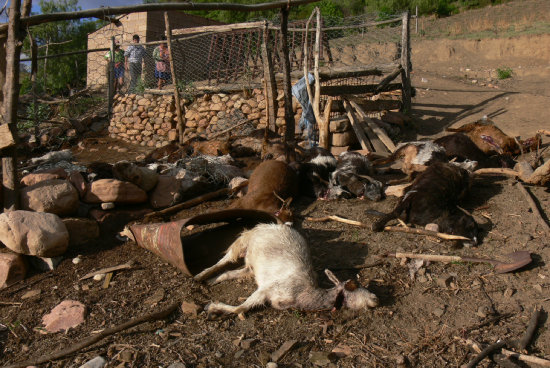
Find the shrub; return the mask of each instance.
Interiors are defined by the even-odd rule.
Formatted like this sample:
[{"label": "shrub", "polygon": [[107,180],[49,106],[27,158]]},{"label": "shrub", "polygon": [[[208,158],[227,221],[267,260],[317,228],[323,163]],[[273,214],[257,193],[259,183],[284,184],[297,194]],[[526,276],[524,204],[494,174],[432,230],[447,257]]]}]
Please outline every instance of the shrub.
[{"label": "shrub", "polygon": [[507,67],[503,67],[505,68],[497,68],[497,71],[496,69],[498,79],[504,79],[511,78],[513,73],[512,69]]}]

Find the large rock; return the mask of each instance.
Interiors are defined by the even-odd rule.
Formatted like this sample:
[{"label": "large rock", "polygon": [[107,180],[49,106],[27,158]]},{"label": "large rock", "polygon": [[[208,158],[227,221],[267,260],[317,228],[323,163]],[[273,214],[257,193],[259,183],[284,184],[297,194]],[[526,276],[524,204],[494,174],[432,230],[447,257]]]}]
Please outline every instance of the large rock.
[{"label": "large rock", "polygon": [[42,322],[48,332],[55,332],[64,331],[77,326],[84,322],[86,314],[86,307],[81,302],[70,300],[65,300],[59,304],[48,314],[43,316]]},{"label": "large rock", "polygon": [[27,175],[22,178],[20,182],[24,186],[30,186],[34,185],[43,181],[55,179],[64,179],[68,176],[66,172],[63,168],[54,168],[50,169],[37,171],[33,173]]},{"label": "large rock", "polygon": [[88,186],[82,175],[79,171],[71,171],[68,176],[68,179],[71,184],[76,188],[79,194],[80,198],[83,198],[87,192]]},{"label": "large rock", "polygon": [[180,190],[181,192],[181,180],[180,180],[173,176],[162,175],[158,177],[158,182],[154,190],[150,194],[149,198],[151,206],[154,208],[160,208],[167,207],[176,203],[181,197]]},{"label": "large rock", "polygon": [[66,218],[62,220],[66,227],[69,233],[69,243],[71,246],[84,244],[91,240],[99,238],[100,232],[98,222],[92,219],[78,218]]},{"label": "large rock", "polygon": [[154,188],[157,183],[158,178],[158,174],[152,170],[144,167],[140,167],[130,162],[126,161],[121,161],[114,164],[113,169],[113,174],[115,178],[122,181],[126,181],[132,183],[136,185],[146,192]]},{"label": "large rock", "polygon": [[46,212],[61,215],[70,215],[77,211],[79,204],[79,197],[78,192],[69,181],[55,179],[43,181],[37,184],[21,189],[21,205],[24,210],[31,210],[39,212]]},{"label": "large rock", "polygon": [[13,253],[0,253],[0,289],[4,288],[18,281],[23,280],[26,274],[27,268],[23,256]]},{"label": "large rock", "polygon": [[33,255],[43,257],[53,257],[61,255],[66,251],[69,243],[69,234],[66,227],[58,216],[54,214],[37,212],[23,211],[13,211],[0,214],[0,241],[8,248],[17,253],[28,255]]},{"label": "large rock", "polygon": [[101,179],[91,183],[87,192],[84,198],[84,202],[91,203],[96,203],[109,202],[130,204],[143,203],[147,201],[147,193],[134,184],[127,182],[114,179]]}]

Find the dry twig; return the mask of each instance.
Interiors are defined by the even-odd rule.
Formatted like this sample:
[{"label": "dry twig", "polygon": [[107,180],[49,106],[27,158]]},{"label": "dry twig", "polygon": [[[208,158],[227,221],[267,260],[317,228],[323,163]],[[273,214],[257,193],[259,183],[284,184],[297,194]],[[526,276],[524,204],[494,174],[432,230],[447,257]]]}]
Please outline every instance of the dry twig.
[{"label": "dry twig", "polygon": [[536,215],[538,221],[541,225],[546,233],[550,235],[550,227],[546,222],[542,216],[541,212],[540,212],[536,203],[532,197],[523,185],[522,183],[518,182],[517,181],[517,186],[520,191],[523,195],[527,201],[534,215]]},{"label": "dry twig", "polygon": [[73,344],[69,347],[50,354],[43,355],[39,357],[5,366],[4,368],[23,368],[29,366],[36,366],[43,363],[59,359],[74,353],[99,341],[111,335],[135,326],[149,321],[153,321],[165,318],[175,311],[181,303],[178,301],[159,311],[147,314],[111,328],[105,329],[96,335],[90,336],[78,342]]}]

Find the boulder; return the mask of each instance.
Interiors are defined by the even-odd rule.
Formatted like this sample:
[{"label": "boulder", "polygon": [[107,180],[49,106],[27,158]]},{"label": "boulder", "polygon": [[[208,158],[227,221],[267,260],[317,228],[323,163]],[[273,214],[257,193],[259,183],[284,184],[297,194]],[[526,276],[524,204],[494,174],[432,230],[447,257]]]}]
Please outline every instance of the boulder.
[{"label": "boulder", "polygon": [[154,190],[150,194],[149,198],[151,206],[154,208],[161,208],[170,206],[176,203],[181,197],[180,190],[181,192],[181,180],[180,180],[173,176],[162,175],[158,177],[158,182]]},{"label": "boulder", "polygon": [[122,181],[126,181],[134,184],[146,192],[154,188],[157,183],[158,178],[158,174],[152,170],[144,167],[140,167],[131,162],[125,161],[121,161],[114,164],[113,169],[113,174],[115,178]]},{"label": "boulder", "polygon": [[60,218],[54,214],[39,212],[22,211],[18,210],[0,214],[0,241],[11,250],[17,253],[45,257],[53,257],[61,255],[66,251],[69,243],[69,234],[66,227]]},{"label": "boulder", "polygon": [[134,184],[127,182],[114,179],[101,179],[91,183],[91,184],[84,198],[84,202],[89,203],[96,203],[109,202],[130,204],[143,203],[147,201],[147,193]]},{"label": "boulder", "polygon": [[26,186],[31,186],[43,181],[55,179],[66,179],[67,175],[66,171],[62,168],[51,168],[53,169],[41,170],[28,174],[21,179],[21,185]]},{"label": "boulder", "polygon": [[42,322],[48,332],[55,332],[64,331],[77,326],[84,322],[86,314],[86,306],[79,302],[72,300],[65,300],[59,304],[48,314],[43,316]]},{"label": "boulder", "polygon": [[16,282],[24,279],[26,274],[27,268],[23,256],[13,253],[0,253],[0,289],[4,288]]},{"label": "boulder", "polygon": [[69,182],[77,189],[80,199],[84,197],[88,188],[87,184],[82,175],[79,171],[71,171],[69,174],[68,178]]},{"label": "boulder", "polygon": [[96,220],[91,219],[79,218],[66,218],[62,220],[66,227],[68,231],[69,235],[69,243],[71,246],[84,244],[91,240],[99,238],[100,233],[99,226]]},{"label": "boulder", "polygon": [[77,211],[79,203],[79,197],[78,192],[72,184],[65,180],[54,179],[40,182],[40,183],[21,189],[21,207],[25,210],[32,210],[38,212],[46,212],[56,214],[61,216],[73,214]]}]

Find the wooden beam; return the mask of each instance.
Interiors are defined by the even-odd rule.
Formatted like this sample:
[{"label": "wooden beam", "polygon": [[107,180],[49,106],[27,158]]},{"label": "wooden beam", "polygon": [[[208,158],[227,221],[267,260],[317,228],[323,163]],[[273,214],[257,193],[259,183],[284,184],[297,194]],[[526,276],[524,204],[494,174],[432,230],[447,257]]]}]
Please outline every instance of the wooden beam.
[{"label": "wooden beam", "polygon": [[169,20],[168,12],[164,13],[166,31],[167,43],[169,56],[170,68],[172,76],[172,83],[174,87],[174,96],[176,108],[177,120],[177,125],[179,137],[179,141],[180,145],[183,145],[183,138],[185,126],[182,112],[179,92],[178,85],[178,80],[176,75],[175,66],[173,55],[172,44],[172,33]]},{"label": "wooden beam", "polygon": [[344,101],[344,106],[347,112],[348,117],[352,127],[360,143],[363,150],[367,151],[366,154],[373,152],[373,148],[366,136],[364,132],[361,128],[355,116],[352,108],[348,101]]},{"label": "wooden beam", "polygon": [[396,146],[383,129],[378,126],[365,112],[357,102],[357,101],[354,97],[350,97],[350,103],[357,112],[366,123],[367,125],[372,131],[387,148],[392,153],[396,151]]},{"label": "wooden beam", "polygon": [[248,29],[265,28],[266,21],[256,21],[258,22],[240,23],[222,25],[204,26],[189,28],[177,29],[173,30],[173,35],[175,36],[192,34],[210,32],[217,33],[222,32],[226,32],[234,30]]},{"label": "wooden beam", "polygon": [[392,83],[377,92],[378,85],[357,85],[323,86],[321,88],[321,94],[325,95],[334,96],[340,96],[344,94],[360,94],[373,93],[386,92],[398,90],[402,89],[402,83]]},{"label": "wooden beam", "polygon": [[[289,7],[307,4],[320,1],[321,0],[280,0],[270,2],[255,4],[215,3],[191,3],[193,2],[171,3],[137,4],[137,5],[114,7],[107,7],[71,12],[63,12],[34,15],[21,18],[21,25],[25,27],[37,25],[50,22],[107,16],[127,14],[139,12],[162,11],[197,11],[201,10],[208,11],[223,10],[245,12],[252,12],[279,9],[283,7]],[[8,31],[8,23],[0,24],[0,33]]]}]

